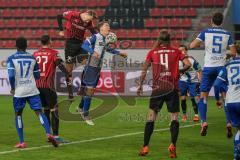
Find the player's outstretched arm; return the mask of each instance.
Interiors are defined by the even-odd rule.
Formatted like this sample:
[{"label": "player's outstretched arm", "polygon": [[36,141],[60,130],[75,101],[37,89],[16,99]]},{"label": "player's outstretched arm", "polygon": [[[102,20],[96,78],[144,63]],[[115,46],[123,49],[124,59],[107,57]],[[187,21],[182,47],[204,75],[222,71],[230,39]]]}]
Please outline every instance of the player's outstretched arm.
[{"label": "player's outstretched arm", "polygon": [[194,39],[196,40],[192,41],[189,47],[191,49],[192,49],[196,48],[200,46],[201,42],[199,39]]},{"label": "player's outstretched arm", "polygon": [[139,86],[138,87],[137,94],[138,96],[142,95],[143,90],[142,85],[143,87],[143,83],[145,79],[147,72],[148,68],[150,67],[151,63],[150,63],[146,61],[145,61],[143,65],[141,74],[140,79]]}]

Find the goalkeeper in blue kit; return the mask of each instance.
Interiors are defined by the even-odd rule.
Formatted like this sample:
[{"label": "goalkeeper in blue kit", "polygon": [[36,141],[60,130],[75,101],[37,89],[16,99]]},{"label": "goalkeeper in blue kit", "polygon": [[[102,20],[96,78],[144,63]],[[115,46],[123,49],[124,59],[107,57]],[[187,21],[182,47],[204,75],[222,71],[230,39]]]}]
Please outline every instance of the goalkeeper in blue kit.
[{"label": "goalkeeper in blue kit", "polygon": [[35,79],[38,79],[40,76],[38,65],[34,56],[26,52],[27,44],[27,40],[23,37],[19,37],[16,41],[17,52],[9,57],[8,56],[7,63],[9,80],[11,87],[11,91],[10,91],[13,96],[13,103],[15,114],[15,119],[16,127],[19,138],[19,142],[14,146],[17,148],[27,148],[26,144],[24,140],[23,129],[23,123],[22,116],[23,110],[26,104],[26,102],[30,105],[31,109],[35,112],[45,130],[48,140],[57,148],[58,144],[51,133],[48,121],[46,117],[42,112],[42,106],[41,101],[39,96],[39,92],[36,86]]},{"label": "goalkeeper in blue kit", "polygon": [[93,94],[94,96],[94,91],[98,83],[98,81],[100,77],[102,62],[105,52],[109,52],[113,54],[118,55],[125,57],[128,55],[125,53],[121,53],[118,51],[109,47],[109,43],[113,43],[110,39],[114,34],[110,32],[110,26],[108,22],[107,21],[103,21],[98,24],[98,28],[100,32],[100,33],[92,35],[93,36],[89,39],[85,40],[82,46],[82,48],[90,54],[88,61],[84,68],[82,75],[81,82],[81,88],[80,92],[83,97],[80,103],[78,108],[79,112],[83,112],[82,113],[83,118],[88,125],[94,125],[93,121],[89,118],[89,110],[92,98]]}]

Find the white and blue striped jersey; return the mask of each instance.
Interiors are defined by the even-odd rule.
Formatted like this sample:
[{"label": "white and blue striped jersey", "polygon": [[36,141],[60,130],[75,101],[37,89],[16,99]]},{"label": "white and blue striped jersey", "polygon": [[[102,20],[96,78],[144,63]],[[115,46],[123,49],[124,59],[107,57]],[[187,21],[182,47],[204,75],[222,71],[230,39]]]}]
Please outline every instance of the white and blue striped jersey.
[{"label": "white and blue striped jersey", "polygon": [[227,83],[228,85],[228,90],[226,96],[226,103],[239,103],[240,101],[240,57],[235,57],[226,64],[224,68],[220,72],[215,83],[217,85],[221,85],[222,81]]},{"label": "white and blue striped jersey", "polygon": [[[191,68],[190,69],[180,76],[180,81],[188,82],[192,83],[196,83],[199,82],[198,77],[198,71],[202,70],[201,69],[201,65],[193,58],[194,57],[188,56],[188,60],[189,60],[191,64]],[[183,69],[184,67],[183,61],[179,61],[179,69]]]},{"label": "white and blue striped jersey", "polygon": [[14,97],[26,97],[33,96],[39,94],[39,92],[36,86],[35,79],[35,78],[39,78],[39,69],[35,59],[30,53],[24,52],[18,52],[8,57],[7,62],[8,71],[10,84],[12,89],[16,90],[15,91]]},{"label": "white and blue striped jersey", "polygon": [[233,46],[234,44],[231,34],[231,33],[221,28],[215,27],[211,28],[209,28],[204,30],[198,35],[197,39],[203,42],[205,42],[205,52],[204,63],[204,67],[216,67],[223,66],[225,65],[227,48],[229,46]]}]

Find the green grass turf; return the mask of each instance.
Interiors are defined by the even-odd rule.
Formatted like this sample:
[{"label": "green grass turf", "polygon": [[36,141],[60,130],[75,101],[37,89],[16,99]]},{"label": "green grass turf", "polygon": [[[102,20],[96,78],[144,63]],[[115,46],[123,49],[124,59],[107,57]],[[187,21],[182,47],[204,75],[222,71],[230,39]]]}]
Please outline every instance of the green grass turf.
[{"label": "green grass turf", "polygon": [[[143,142],[143,134],[122,137],[104,140],[88,142],[63,146],[56,148],[51,147],[45,148],[41,148],[34,150],[28,150],[5,154],[1,154],[4,151],[14,150],[13,146],[18,140],[14,122],[14,116],[12,104],[12,98],[9,96],[0,96],[0,123],[1,128],[0,135],[0,160],[67,160],[127,160],[142,160],[146,159],[153,160],[168,160],[169,155],[167,149],[169,145],[170,135],[169,130],[154,133],[150,143],[150,153],[145,157],[139,157],[138,152]],[[179,139],[177,145],[178,160],[233,160],[232,149],[233,151],[232,140],[226,139],[225,130],[225,120],[224,111],[216,108],[214,101],[210,99],[208,103],[208,122],[210,123],[208,133],[206,137],[201,137],[199,133],[200,127],[198,126],[180,129]],[[144,122],[148,107],[148,101],[145,99],[139,99],[135,107],[130,107],[119,98],[118,107],[111,112],[95,120],[95,126],[87,126],[84,122],[76,121],[60,121],[60,135],[66,139],[72,141],[78,141],[129,133],[142,132],[144,128]],[[23,115],[24,125],[25,140],[29,148],[34,147],[48,145],[44,132],[37,117],[27,106],[24,111],[24,117]],[[169,122],[167,116],[166,107],[163,108],[161,115],[162,115],[154,127],[157,129],[169,128]],[[73,112],[78,102],[74,102],[69,109]],[[92,105],[95,106],[101,102],[95,98]],[[192,121],[185,123],[181,123],[181,126],[189,124],[194,124]],[[108,101],[113,101],[110,97]],[[60,97],[61,100],[66,97]],[[188,107],[189,111],[192,108]]]}]

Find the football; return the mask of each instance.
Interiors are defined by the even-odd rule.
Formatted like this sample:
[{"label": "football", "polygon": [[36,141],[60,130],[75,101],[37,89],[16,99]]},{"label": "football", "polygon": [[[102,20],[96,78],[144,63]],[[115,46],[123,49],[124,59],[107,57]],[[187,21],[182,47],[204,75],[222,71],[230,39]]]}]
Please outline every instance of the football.
[{"label": "football", "polygon": [[106,36],[106,42],[107,44],[116,43],[117,41],[117,37],[115,33],[111,32]]}]

